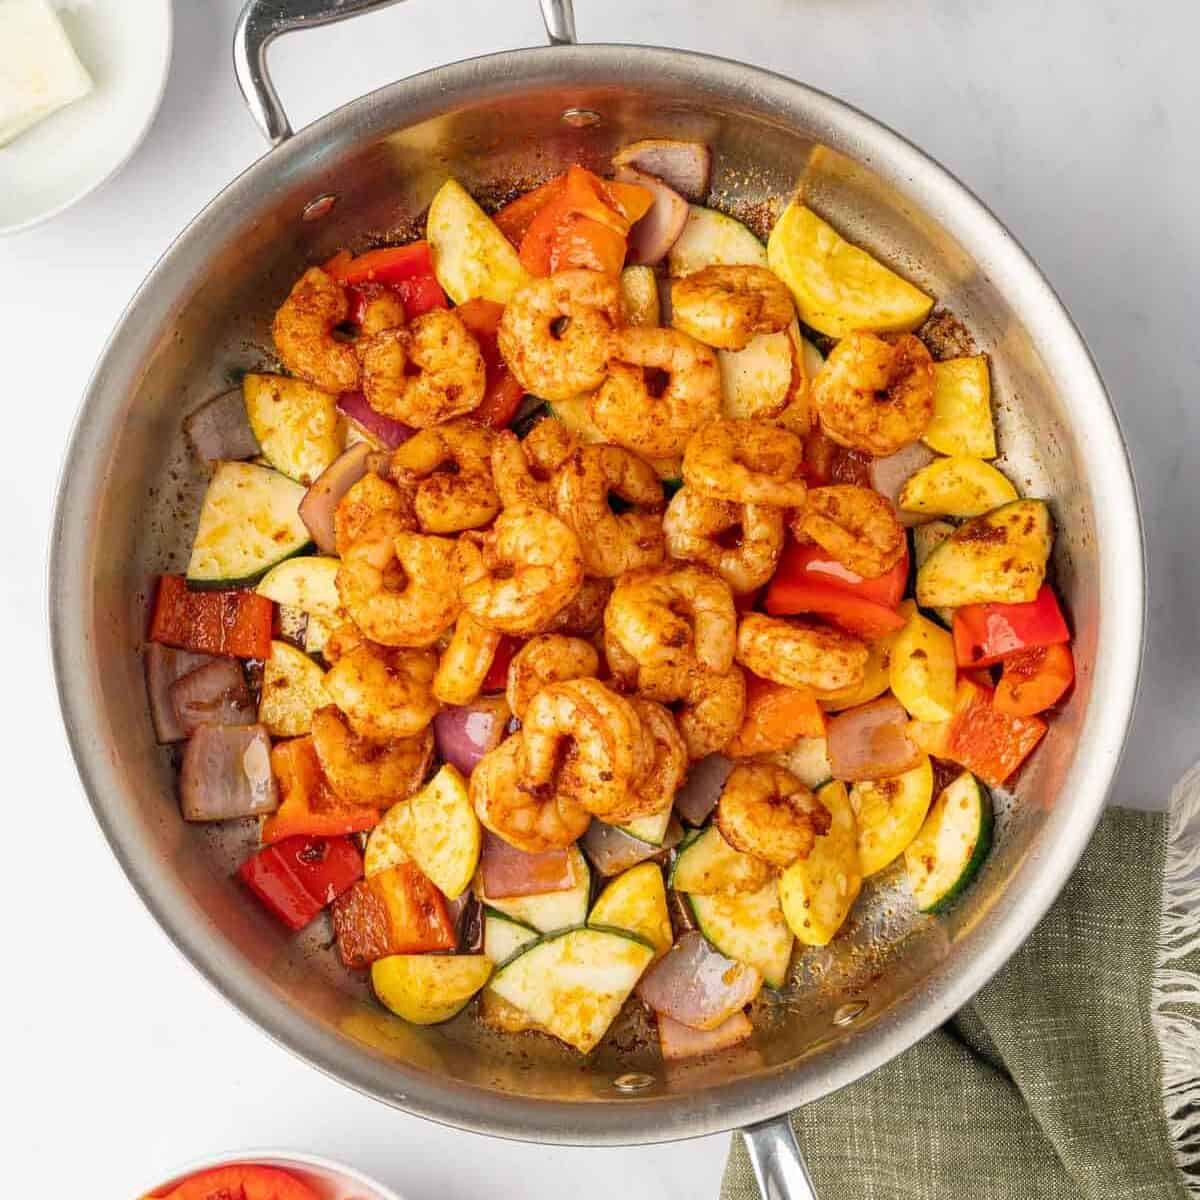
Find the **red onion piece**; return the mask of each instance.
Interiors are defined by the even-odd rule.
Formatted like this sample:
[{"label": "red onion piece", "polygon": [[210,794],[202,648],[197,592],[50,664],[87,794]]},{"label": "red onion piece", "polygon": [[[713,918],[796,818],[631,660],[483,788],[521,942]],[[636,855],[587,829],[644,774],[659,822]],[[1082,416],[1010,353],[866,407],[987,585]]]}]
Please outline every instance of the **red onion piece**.
[{"label": "red onion piece", "polygon": [[673,280],[664,276],[658,276],[656,282],[659,299],[659,317],[660,325],[665,328],[670,327],[672,323],[673,309],[671,286]]},{"label": "red onion piece", "polygon": [[300,503],[298,513],[322,554],[331,555],[336,554],[335,513],[338,504],[347,491],[368,472],[372,449],[366,442],[359,442],[348,448],[311,484]]},{"label": "red onion piece", "polygon": [[703,143],[670,139],[645,139],[626,146],[614,155],[612,161],[615,168],[631,167],[658,178],[689,201],[700,202],[708,195],[711,177],[712,155],[708,146]]},{"label": "red onion piece", "polygon": [[214,656],[186,651],[166,646],[160,643],[149,643],[146,647],[144,659],[148,698],[157,742],[164,743],[183,741],[188,735],[182,724],[170,695],[170,688],[177,680],[201,667],[218,661]]},{"label": "red onion piece", "polygon": [[634,224],[628,238],[627,262],[636,265],[654,265],[662,261],[681,233],[688,219],[689,208],[686,200],[660,180],[628,166],[617,169],[616,178],[621,181],[636,184],[648,189],[654,197],[653,204],[646,214]]},{"label": "red onion piece", "polygon": [[753,999],[761,988],[762,978],[757,970],[729,959],[717,952],[699,932],[690,932],[683,935],[665,956],[644,975],[637,989],[642,998],[655,1011],[696,1030],[713,1031]]},{"label": "red onion piece", "polygon": [[179,678],[169,689],[169,697],[186,735],[190,736],[202,725],[241,726],[255,724],[256,709],[239,662],[228,658],[219,658]]},{"label": "red onion piece", "polygon": [[221,821],[259,815],[273,811],[278,805],[277,789],[270,762],[270,736],[262,725],[236,726],[203,725],[192,735],[183,752],[179,778],[182,816],[188,821]]},{"label": "red onion piece", "polygon": [[483,755],[498,745],[503,738],[511,714],[503,695],[481,697],[470,705],[446,708],[437,714],[432,722],[437,751],[440,758],[454,766],[465,775],[469,775]]},{"label": "red onion piece", "polygon": [[880,779],[896,776],[914,768],[922,758],[922,750],[908,737],[908,715],[900,703],[891,695],[828,718],[827,727],[827,753],[834,778],[848,781]]},{"label": "red onion piece", "polygon": [[617,827],[593,820],[580,842],[581,848],[600,874],[604,876],[614,876],[663,852],[663,847],[642,841]]},{"label": "red onion piece", "polygon": [[480,862],[484,894],[493,900],[567,890],[576,883],[568,847],[532,854],[516,849],[491,831],[484,830]]},{"label": "red onion piece", "polygon": [[394,449],[406,441],[415,433],[414,429],[375,410],[361,391],[343,392],[337,402],[338,409],[348,419],[389,449]]},{"label": "red onion piece", "polygon": [[912,475],[930,463],[937,456],[922,442],[918,441],[889,456],[872,459],[869,468],[871,486],[887,498],[896,509],[897,518],[902,526],[907,526],[925,523],[933,519],[928,515],[904,511],[898,507],[898,497],[902,487]]},{"label": "red onion piece", "polygon": [[675,803],[676,810],[683,821],[692,826],[703,825],[715,807],[726,779],[735,764],[720,754],[713,754],[699,761],[691,767],[686,781],[676,796]]},{"label": "red onion piece", "polygon": [[657,1021],[661,1052],[665,1061],[672,1061],[693,1058],[727,1049],[747,1039],[753,1032],[752,1023],[743,1011],[737,1011],[715,1028],[707,1031],[695,1030],[663,1014],[658,1014]]},{"label": "red onion piece", "polygon": [[240,387],[217,396],[186,417],[183,423],[183,430],[197,455],[211,466],[219,461],[236,461],[252,458],[260,453],[260,447],[249,423],[242,391]]}]

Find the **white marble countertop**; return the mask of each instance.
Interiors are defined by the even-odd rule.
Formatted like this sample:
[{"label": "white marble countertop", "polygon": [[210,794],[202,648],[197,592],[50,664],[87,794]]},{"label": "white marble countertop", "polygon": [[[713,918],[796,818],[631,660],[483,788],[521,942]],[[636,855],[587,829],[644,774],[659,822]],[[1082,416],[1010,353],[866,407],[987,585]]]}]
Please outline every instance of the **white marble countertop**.
[{"label": "white marble countertop", "polygon": [[[0,996],[6,1091],[18,1117],[4,1160],[13,1194],[95,1195],[124,1200],[158,1168],[222,1149],[279,1143],[346,1158],[386,1179],[409,1197],[609,1200],[616,1182],[626,1200],[715,1196],[727,1139],[648,1149],[591,1151],[520,1146],[454,1133],[376,1105],[323,1078],[262,1037],[199,980],[146,915],[105,848],[84,801],[61,736],[44,639],[43,563],[55,478],[74,410],[99,351],[122,307],[158,255],[203,203],[263,151],[232,78],[228,44],[239,0],[177,0],[175,59],[163,109],[152,133],[122,175],[51,224],[0,243],[0,330],[7,410],[14,427],[0,491],[14,515],[10,567],[0,574],[0,627],[9,629],[4,699],[7,811],[40,822],[20,849],[14,835],[29,822],[9,822],[6,888],[10,964]],[[1200,699],[1200,562],[1194,530],[1200,506],[1200,473],[1187,465],[1200,447],[1200,336],[1200,116],[1192,54],[1200,35],[1200,9],[1185,0],[1164,0],[1150,16],[1122,0],[1061,0],[1056,4],[866,0],[660,0],[650,9],[631,0],[577,0],[582,40],[653,41],[748,60],[811,82],[879,116],[947,164],[992,206],[1044,268],[1087,335],[1125,426],[1139,477],[1150,547],[1150,639],[1140,713],[1114,798],[1156,808],[1198,749],[1193,729]],[[413,0],[371,17],[283,40],[272,53],[275,78],[297,125],[369,89],[445,61],[541,41],[534,0]]]}]

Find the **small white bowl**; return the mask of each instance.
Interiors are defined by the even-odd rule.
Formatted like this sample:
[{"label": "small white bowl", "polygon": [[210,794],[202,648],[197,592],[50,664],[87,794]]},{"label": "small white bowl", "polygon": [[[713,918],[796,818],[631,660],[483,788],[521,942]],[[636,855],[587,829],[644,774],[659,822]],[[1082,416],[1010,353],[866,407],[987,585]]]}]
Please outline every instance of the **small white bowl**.
[{"label": "small white bowl", "polygon": [[53,0],[69,39],[95,84],[92,93],[57,112],[0,149],[0,235],[15,233],[48,219],[82,199],[122,167],[143,140],[160,105],[170,65],[172,44],[172,0]]},{"label": "small white bowl", "polygon": [[323,1200],[404,1200],[399,1194],[346,1165],[313,1155],[285,1150],[265,1149],[205,1158],[187,1164],[150,1186],[130,1196],[127,1200],[140,1200],[178,1185],[199,1172],[222,1166],[248,1164],[275,1167],[290,1171],[314,1189]]}]

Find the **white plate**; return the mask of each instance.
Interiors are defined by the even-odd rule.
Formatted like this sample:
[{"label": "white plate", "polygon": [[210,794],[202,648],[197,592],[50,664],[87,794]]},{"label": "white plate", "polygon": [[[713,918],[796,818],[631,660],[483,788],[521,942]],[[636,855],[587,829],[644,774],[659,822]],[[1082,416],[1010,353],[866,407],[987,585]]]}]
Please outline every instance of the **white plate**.
[{"label": "white plate", "polygon": [[0,149],[0,235],[17,232],[56,215],[91,192],[124,165],[145,136],[160,105],[171,58],[172,24],[171,0],[52,0],[75,50],[96,85],[90,94],[56,113]]}]

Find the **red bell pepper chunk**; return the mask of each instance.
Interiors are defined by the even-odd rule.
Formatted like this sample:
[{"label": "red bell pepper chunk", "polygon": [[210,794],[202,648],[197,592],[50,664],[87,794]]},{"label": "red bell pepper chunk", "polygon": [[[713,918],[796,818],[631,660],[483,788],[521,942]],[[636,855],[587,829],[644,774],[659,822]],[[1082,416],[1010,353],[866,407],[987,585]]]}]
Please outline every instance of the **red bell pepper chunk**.
[{"label": "red bell pepper chunk", "polygon": [[1014,716],[1001,711],[994,705],[992,690],[965,679],[960,679],[954,713],[951,717],[943,746],[935,752],[969,770],[990,786],[1001,787],[1036,747],[1047,730],[1046,722],[1035,716]]},{"label": "red bell pepper chunk", "polygon": [[1004,660],[1002,676],[996,688],[993,703],[997,710],[1012,716],[1033,716],[1054,705],[1068,690],[1074,679],[1074,661],[1069,645],[1061,642],[1046,646],[1039,646],[1018,652]]},{"label": "red bell pepper chunk", "polygon": [[308,925],[324,907],[332,902],[364,874],[362,855],[352,841],[345,837],[330,839],[297,835],[265,847],[241,865],[237,875],[258,897],[269,910],[294,931]]},{"label": "red bell pepper chunk", "polygon": [[392,285],[421,276],[434,276],[434,266],[428,241],[420,240],[401,246],[376,249],[351,258],[341,257],[346,252],[341,252],[325,264],[325,270],[345,286],[371,282]]},{"label": "red bell pepper chunk", "polygon": [[379,820],[378,810],[368,806],[348,804],[334,793],[321,767],[310,735],[277,743],[271,750],[271,764],[281,796],[279,808],[264,820],[261,841],[267,845],[295,836],[335,837],[371,829]]},{"label": "red bell pepper chunk", "polygon": [[542,209],[560,196],[566,185],[566,172],[516,198],[503,208],[494,216],[494,221],[508,240],[515,246],[519,247],[532,221]]},{"label": "red bell pepper chunk", "polygon": [[480,298],[470,300],[457,307],[455,311],[479,344],[485,364],[486,376],[485,393],[481,402],[471,414],[473,419],[493,429],[506,428],[515,416],[525,395],[525,390],[512,374],[503,360],[498,347],[498,332],[503,306],[495,302]]},{"label": "red bell pepper chunk", "polygon": [[334,903],[333,920],[340,958],[348,968],[360,968],[389,955],[455,949],[457,938],[442,892],[412,863],[407,862],[389,868],[357,882]]},{"label": "red bell pepper chunk", "polygon": [[509,635],[501,635],[490,666],[481,686],[481,692],[485,694],[506,691],[509,666],[515,654],[522,644],[520,640]]},{"label": "red bell pepper chunk", "polygon": [[874,579],[867,579],[846,567],[833,556],[816,544],[790,541],[782,554],[772,582],[792,580],[833,586],[888,608],[895,608],[904,596],[909,572],[909,558],[907,548],[901,558],[888,572]]},{"label": "red bell pepper chunk", "polygon": [[1024,603],[967,605],[954,610],[953,629],[957,663],[963,667],[980,667],[992,665],[1019,651],[1034,647],[1069,642],[1070,634],[1053,589],[1044,583],[1034,601]]},{"label": "red bell pepper chunk", "polygon": [[406,279],[392,285],[401,297],[407,319],[411,320],[428,312],[439,309],[447,309],[449,304],[442,287],[434,275],[430,274]]},{"label": "red bell pepper chunk", "polygon": [[149,635],[150,640],[194,652],[235,657],[265,659],[269,656],[274,607],[272,602],[252,591],[238,590],[191,590],[182,576],[164,574],[160,579]]},{"label": "red bell pepper chunk", "polygon": [[316,1192],[289,1172],[278,1168],[245,1164],[233,1164],[210,1169],[193,1175],[164,1196],[162,1200],[321,1200]]}]

